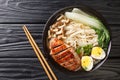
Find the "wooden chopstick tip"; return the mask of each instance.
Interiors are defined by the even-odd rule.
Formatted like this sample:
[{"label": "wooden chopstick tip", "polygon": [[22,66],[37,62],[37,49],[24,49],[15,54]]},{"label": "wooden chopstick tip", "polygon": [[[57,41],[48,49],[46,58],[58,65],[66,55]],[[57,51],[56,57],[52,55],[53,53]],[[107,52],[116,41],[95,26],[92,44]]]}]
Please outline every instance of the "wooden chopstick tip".
[{"label": "wooden chopstick tip", "polygon": [[23,25],[22,29],[23,27],[23,29],[26,28],[26,25]]}]

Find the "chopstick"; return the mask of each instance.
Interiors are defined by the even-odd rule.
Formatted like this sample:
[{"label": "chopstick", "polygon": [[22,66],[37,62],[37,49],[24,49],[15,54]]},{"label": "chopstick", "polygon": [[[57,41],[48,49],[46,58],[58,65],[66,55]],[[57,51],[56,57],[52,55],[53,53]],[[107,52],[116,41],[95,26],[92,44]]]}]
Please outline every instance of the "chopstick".
[{"label": "chopstick", "polygon": [[37,56],[39,60],[45,71],[47,75],[50,80],[57,80],[57,78],[50,67],[43,55],[41,51],[32,37],[26,26],[24,24],[23,29],[29,41]]}]

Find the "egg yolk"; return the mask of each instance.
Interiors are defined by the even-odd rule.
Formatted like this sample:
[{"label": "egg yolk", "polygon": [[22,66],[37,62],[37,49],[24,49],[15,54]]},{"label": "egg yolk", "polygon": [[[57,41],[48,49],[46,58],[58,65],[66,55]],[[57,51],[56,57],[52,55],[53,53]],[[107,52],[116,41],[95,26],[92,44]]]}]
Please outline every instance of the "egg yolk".
[{"label": "egg yolk", "polygon": [[102,53],[102,48],[98,47],[94,47],[92,50],[92,55],[97,56],[95,57],[99,57]]},{"label": "egg yolk", "polygon": [[84,67],[88,67],[91,63],[91,58],[89,56],[85,56],[83,60],[82,61],[82,66]]}]

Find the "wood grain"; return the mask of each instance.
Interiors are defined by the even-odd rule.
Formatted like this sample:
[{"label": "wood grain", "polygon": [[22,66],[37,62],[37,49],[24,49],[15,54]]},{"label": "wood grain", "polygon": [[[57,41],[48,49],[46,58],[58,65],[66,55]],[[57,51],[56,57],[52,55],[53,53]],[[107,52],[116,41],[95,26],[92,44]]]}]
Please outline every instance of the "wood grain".
[{"label": "wood grain", "polygon": [[53,0],[48,2],[48,0],[1,0],[0,3],[0,23],[17,23],[15,22],[20,23],[39,23],[46,22],[49,17],[56,11],[61,8],[68,6],[76,5],[80,5],[81,3],[89,6],[93,8],[102,14],[108,22],[110,24],[119,24],[120,18],[120,12],[119,12],[120,10],[119,1],[115,2],[117,1],[114,1],[110,0],[112,1],[100,0],[101,1],[95,0],[91,0],[93,1],[87,0],[75,0],[77,1],[71,0],[72,1],[66,0]]}]

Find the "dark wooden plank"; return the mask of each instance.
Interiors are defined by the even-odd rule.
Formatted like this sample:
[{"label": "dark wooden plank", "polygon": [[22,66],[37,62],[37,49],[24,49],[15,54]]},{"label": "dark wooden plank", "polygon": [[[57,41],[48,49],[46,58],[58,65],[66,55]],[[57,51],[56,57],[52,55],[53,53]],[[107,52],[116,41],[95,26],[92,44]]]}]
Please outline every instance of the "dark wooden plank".
[{"label": "dark wooden plank", "polygon": [[120,7],[119,5],[120,1],[118,0],[117,2],[113,0],[106,0],[108,1],[104,0],[91,0],[93,1],[87,0],[75,0],[77,1],[73,0],[69,1],[70,0],[54,0],[50,1],[46,0],[28,0],[30,1],[26,0],[1,0],[0,3],[0,23],[8,23],[12,22],[13,23],[17,22],[18,23],[35,23],[46,22],[47,20],[50,16],[51,15],[57,10],[64,7],[69,6],[76,5],[80,5],[82,3],[87,5],[93,8],[102,14],[107,20],[109,24],[119,24],[120,18]]},{"label": "dark wooden plank", "polygon": [[[38,60],[36,59],[38,58],[0,58],[0,80],[48,80],[48,79],[45,73]],[[76,74],[72,73],[73,74],[69,73],[67,74],[64,72],[59,70],[51,64],[49,63],[51,67],[54,71],[56,75],[58,78],[58,80],[81,80],[79,79],[89,80],[115,80],[113,79],[118,80],[120,79],[120,59],[108,59],[100,68],[92,72],[87,73],[83,74],[83,73]]]},{"label": "dark wooden plank", "polygon": [[[30,57],[36,57],[36,56],[33,51],[31,45],[29,43],[27,38],[26,37],[25,33],[23,31],[22,27],[24,24],[0,24],[1,25],[0,30],[0,54],[2,58],[5,57],[15,57],[13,58],[17,57],[21,58],[25,57],[29,58]],[[42,40],[41,40],[43,28],[43,24],[30,24],[32,25],[28,25],[28,27],[34,38],[37,42],[39,45],[40,43],[40,47],[42,46],[41,44]]]},{"label": "dark wooden plank", "polygon": [[[33,50],[32,49],[31,45],[29,44],[28,40],[25,35],[22,29],[22,27],[24,24],[0,24],[0,57],[12,57],[10,58],[15,57],[13,58],[18,57],[20,58],[25,57],[23,58],[27,57],[25,58],[30,57],[28,58],[32,57],[36,57],[36,55],[35,55]],[[110,55],[110,59],[112,57],[120,57],[119,51],[120,47],[120,42],[119,44],[120,36],[120,27],[119,27],[120,25],[110,25],[112,32],[112,47]],[[42,35],[44,24],[26,24],[28,27],[28,28],[36,41],[41,49],[43,50],[42,45]]]},{"label": "dark wooden plank", "polygon": [[0,80],[46,80],[48,79],[44,71],[40,65],[37,59],[31,58],[32,59],[26,58],[19,58],[21,59],[17,58],[1,58],[0,61],[0,66],[1,64],[0,69]]}]

